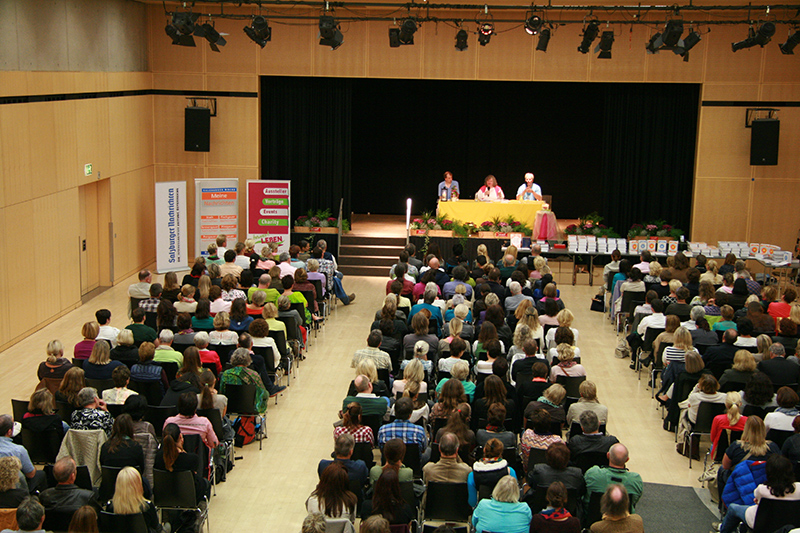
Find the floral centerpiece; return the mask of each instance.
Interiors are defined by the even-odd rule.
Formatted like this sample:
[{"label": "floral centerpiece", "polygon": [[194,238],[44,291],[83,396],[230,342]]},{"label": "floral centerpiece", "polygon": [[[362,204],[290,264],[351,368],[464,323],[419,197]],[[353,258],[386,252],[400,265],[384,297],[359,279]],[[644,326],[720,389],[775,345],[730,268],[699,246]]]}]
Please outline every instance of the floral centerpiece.
[{"label": "floral centerpiece", "polygon": [[684,234],[683,230],[676,228],[662,220],[633,224],[629,230],[627,236],[630,239],[640,238],[659,237],[678,239]]},{"label": "floral centerpiece", "polygon": [[514,219],[512,215],[504,219],[498,217],[482,222],[477,229],[480,237],[496,237],[496,233],[503,233],[505,238],[510,233],[521,233],[524,235],[530,235],[532,231],[530,227],[523,223]]},{"label": "floral centerpiece", "polygon": [[570,235],[593,235],[597,237],[610,237],[615,238],[619,236],[613,229],[601,223],[603,219],[596,211],[579,218],[578,224],[571,224],[564,229],[565,234]]},{"label": "floral centerpiece", "polygon": [[[330,209],[316,210],[311,209],[306,214],[297,217],[294,222],[294,231],[305,233],[338,233],[339,229],[338,224],[338,218],[332,216]],[[349,221],[343,219],[342,224],[343,233],[349,232]]]},{"label": "floral centerpiece", "polygon": [[436,216],[429,212],[425,212],[418,218],[414,218],[409,225],[411,235],[421,235],[447,237],[451,237],[455,228],[462,225],[457,221],[448,219],[443,216]]}]

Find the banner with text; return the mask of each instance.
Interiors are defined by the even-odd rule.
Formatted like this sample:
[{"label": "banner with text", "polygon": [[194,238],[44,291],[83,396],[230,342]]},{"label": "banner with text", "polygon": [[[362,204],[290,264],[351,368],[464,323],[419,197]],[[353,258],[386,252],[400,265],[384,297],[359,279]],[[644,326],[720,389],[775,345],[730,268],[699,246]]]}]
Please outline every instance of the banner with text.
[{"label": "banner with text", "polygon": [[258,241],[255,250],[259,252],[264,243],[279,242],[279,252],[288,252],[290,241],[290,182],[281,180],[258,180],[247,182],[247,236]]},{"label": "banner with text", "polygon": [[221,234],[226,235],[228,240],[227,249],[233,249],[238,239],[238,179],[195,179],[196,201],[196,240],[196,252],[200,255],[207,256],[207,246],[216,240],[217,236]]},{"label": "banner with text", "polygon": [[159,273],[186,269],[188,264],[187,228],[186,215],[186,182],[157,182],[155,188],[156,236],[157,258],[157,270]]}]

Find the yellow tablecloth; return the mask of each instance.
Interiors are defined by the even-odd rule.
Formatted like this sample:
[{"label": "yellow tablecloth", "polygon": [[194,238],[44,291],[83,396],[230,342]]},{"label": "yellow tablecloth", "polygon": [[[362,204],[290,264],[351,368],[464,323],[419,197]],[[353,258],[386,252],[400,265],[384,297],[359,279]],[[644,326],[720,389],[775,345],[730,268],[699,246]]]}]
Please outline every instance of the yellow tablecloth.
[{"label": "yellow tablecloth", "polygon": [[515,220],[525,223],[528,227],[533,228],[536,221],[536,215],[541,209],[544,202],[540,201],[525,201],[511,200],[507,202],[484,202],[472,200],[458,200],[460,201],[438,202],[438,215],[465,222],[472,222],[478,225],[485,221],[498,217],[505,219],[509,216],[513,216]]}]

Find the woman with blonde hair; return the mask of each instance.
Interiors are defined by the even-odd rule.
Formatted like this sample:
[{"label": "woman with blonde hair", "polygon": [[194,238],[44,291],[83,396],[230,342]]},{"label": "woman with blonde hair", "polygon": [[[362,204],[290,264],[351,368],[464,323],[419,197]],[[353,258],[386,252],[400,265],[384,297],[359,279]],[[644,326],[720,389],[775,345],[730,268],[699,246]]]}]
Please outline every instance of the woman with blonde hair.
[{"label": "woman with blonde hair", "polygon": [[463,330],[463,321],[458,318],[452,318],[447,325],[447,336],[443,338],[439,341],[438,350],[439,353],[450,351],[450,344],[455,337],[460,337]]},{"label": "woman with blonde hair", "polygon": [[95,340],[99,332],[99,325],[95,320],[90,322],[86,322],[82,327],[81,332],[83,340],[77,343],[74,348],[74,359],[88,359],[96,342]]},{"label": "woman with blonde hair", "polygon": [[84,372],[82,368],[73,366],[65,374],[58,391],[55,394],[55,400],[59,402],[67,404],[73,408],[78,407],[77,402],[77,396],[81,389],[85,387]]},{"label": "woman with blonde hair", "polygon": [[[666,315],[665,328],[663,332],[658,335],[652,344],[652,348],[651,357],[658,353],[660,343],[674,343],[674,335],[676,331],[681,325],[680,318],[676,315]],[[691,338],[690,343],[691,345]]]},{"label": "woman with blonde hair", "polygon": [[210,276],[204,274],[200,278],[198,282],[197,300],[209,298],[209,291],[212,285]]},{"label": "woman with blonde hair", "polygon": [[719,274],[719,269],[717,261],[713,259],[706,262],[706,272],[701,274],[700,279],[701,282],[705,281],[709,282],[713,285],[722,285],[723,279],[722,275]]},{"label": "woman with blonde hair", "polygon": [[659,261],[653,261],[649,263],[649,273],[645,275],[643,280],[646,285],[656,284],[660,284],[661,282],[660,276],[663,268]]},{"label": "woman with blonde hair", "polygon": [[63,357],[63,344],[58,340],[51,340],[47,346],[47,357],[45,361],[40,364],[37,370],[37,376],[40,381],[45,378],[62,379],[66,373],[73,365],[67,359]]},{"label": "woman with blonde hair", "polygon": [[766,427],[763,420],[759,417],[754,415],[748,417],[745,422],[741,439],[736,441],[729,446],[724,455],[722,463],[723,469],[730,471],[740,462],[745,459],[756,461],[765,461],[769,455],[782,453],[777,444],[766,439]]},{"label": "woman with blonde hair", "polygon": [[237,333],[229,329],[230,325],[230,317],[228,313],[224,311],[220,311],[214,318],[213,322],[215,330],[209,333],[210,344],[215,345],[237,345],[239,337]]},{"label": "woman with blonde hair", "polygon": [[125,364],[119,361],[112,361],[110,357],[110,345],[106,342],[97,342],[94,346],[91,354],[88,360],[84,362],[83,369],[85,373],[85,379],[104,380],[108,380],[112,379],[112,373],[115,368]]},{"label": "woman with blonde hair", "polygon": [[559,423],[563,425],[566,419],[565,409],[562,405],[566,397],[566,390],[561,384],[555,383],[547,388],[538,399],[529,403],[524,409],[524,418],[530,420],[533,413],[539,409],[543,409],[549,413],[553,422]]},{"label": "woman with blonde hair", "polygon": [[582,365],[574,361],[575,353],[573,347],[563,342],[556,347],[559,362],[551,368],[550,377],[550,382],[555,382],[558,376],[574,377],[579,376],[586,376],[586,370]]},{"label": "woman with blonde hair", "polygon": [[597,388],[594,382],[587,380],[580,384],[579,389],[580,399],[571,405],[566,416],[566,424],[568,428],[572,423],[579,421],[580,414],[591,409],[597,416],[600,424],[606,424],[608,419],[608,408],[604,405],[600,403],[597,397]]},{"label": "woman with blonde hair", "polygon": [[0,457],[0,508],[11,509],[18,507],[20,503],[30,496],[26,486],[23,488],[17,488],[20,479],[21,471],[21,462],[17,457],[13,456]]},{"label": "woman with blonde hair", "polygon": [[[403,392],[402,397],[411,399],[414,411],[408,421],[413,424],[423,418],[426,422],[430,417],[430,408],[427,402],[420,397],[420,390],[421,382],[411,381],[406,386]],[[391,412],[391,414],[394,414],[394,405]]]},{"label": "woman with blonde hair", "polygon": [[725,370],[720,379],[720,386],[725,389],[735,388],[737,390],[743,390],[745,386],[757,371],[757,363],[753,354],[747,350],[741,349],[735,352],[733,364],[732,368]]},{"label": "woman with blonde hair", "polygon": [[544,329],[539,319],[539,314],[535,306],[531,301],[526,299],[522,301],[515,311],[514,315],[517,320],[516,328],[523,324],[530,328],[532,338],[537,342],[540,352],[544,349]]},{"label": "woman with blonde hair", "polygon": [[[402,393],[411,382],[416,382],[419,386],[420,393],[427,393],[427,384],[425,381],[425,369],[422,360],[416,357],[416,352],[415,357],[407,362],[403,370],[403,379],[396,379],[393,384],[392,392],[392,396],[396,396],[398,393]],[[421,350],[427,347],[427,343],[423,341],[418,341]]]},{"label": "woman with blonde hair", "polygon": [[52,430],[56,430],[61,438],[69,429],[69,425],[62,421],[60,417],[55,412],[55,404],[54,397],[48,389],[44,388],[35,391],[31,395],[26,412],[21,423],[23,428],[37,433]]},{"label": "woman with blonde hair", "polygon": [[464,360],[458,360],[453,365],[451,369],[451,378],[446,378],[440,379],[435,390],[437,397],[441,393],[445,385],[449,379],[453,379],[460,382],[464,393],[470,402],[472,401],[476,386],[474,382],[468,380],[470,370],[469,363]]},{"label": "woman with blonde hair", "polygon": [[[490,264],[491,260],[488,253],[488,250],[485,244],[479,244],[476,251],[477,256],[481,256],[485,257],[486,261],[486,264]],[[477,260],[476,262],[476,266],[478,266]]]},{"label": "woman with blonde hair", "polygon": [[[559,327],[566,327],[572,330],[574,337],[574,344],[578,342],[579,331],[571,326],[575,318],[573,313],[568,309],[562,309],[557,313],[556,318]],[[548,332],[545,338],[548,348],[552,348],[556,346],[555,337],[556,328],[551,328]]]},{"label": "woman with blonde hair", "polygon": [[[674,362],[683,362],[685,359],[685,352],[688,350],[693,350],[693,342],[691,332],[683,326],[679,326],[674,331],[672,346],[666,346],[663,352],[663,362],[664,366],[668,365]],[[673,317],[677,319],[676,315],[670,315],[668,319]],[[654,345],[654,351],[657,349]],[[662,340],[661,342],[666,342]]]},{"label": "woman with blonde hair", "polygon": [[513,343],[506,357],[510,360],[509,364],[512,365],[515,361],[526,357],[523,347],[527,341],[531,341],[536,342],[532,335],[530,327],[525,324],[518,323],[514,331]]},{"label": "woman with blonde hair", "polygon": [[144,517],[149,533],[157,533],[161,531],[161,526],[155,508],[152,503],[144,498],[143,493],[142,477],[135,468],[128,466],[120,470],[117,476],[114,495],[108,506],[108,511],[120,515],[132,515],[141,513]]},{"label": "woman with blonde hair", "polygon": [[741,393],[734,391],[727,392],[725,403],[726,409],[725,413],[716,416],[712,423],[710,436],[712,444],[711,451],[711,458],[715,456],[715,449],[718,443],[720,436],[723,430],[739,431],[743,431],[747,418],[741,415],[742,403]]},{"label": "woman with blonde hair", "polygon": [[763,360],[767,360],[771,359],[770,347],[774,343],[771,337],[765,334],[762,334],[758,336],[756,341],[757,351],[754,355],[756,362],[759,362]]},{"label": "woman with blonde hair", "polygon": [[476,533],[482,533],[486,531],[502,531],[506,533],[528,533],[532,517],[532,511],[527,504],[519,502],[519,490],[514,470],[509,468],[510,474],[500,479],[493,488],[491,499],[485,499],[480,501],[474,511],[471,520]]}]

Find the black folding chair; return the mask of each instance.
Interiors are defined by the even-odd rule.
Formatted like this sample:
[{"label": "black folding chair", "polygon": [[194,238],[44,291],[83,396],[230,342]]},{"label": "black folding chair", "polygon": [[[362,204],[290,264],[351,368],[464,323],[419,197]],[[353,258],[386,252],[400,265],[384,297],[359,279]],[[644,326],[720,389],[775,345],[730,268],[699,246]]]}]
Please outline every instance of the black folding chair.
[{"label": "black folding chair", "polygon": [[695,436],[701,439],[703,434],[710,436],[713,420],[716,416],[725,412],[725,405],[719,403],[701,402],[698,408],[696,420],[689,435],[689,443],[690,447],[689,460],[689,467],[691,470],[692,455],[691,450],[693,446]]},{"label": "black folding chair", "polygon": [[180,511],[192,511],[199,514],[199,523],[196,527],[196,531],[201,531],[203,522],[207,527],[210,532],[210,525],[207,520],[208,514],[207,497],[202,498],[207,503],[201,507],[195,492],[194,475],[191,471],[170,472],[162,470],[154,469],[153,503],[159,510]]},{"label": "black folding chair", "polygon": [[151,423],[155,430],[157,439],[160,441],[162,434],[163,427],[167,418],[174,416],[178,414],[178,410],[176,406],[148,405],[145,412],[143,419],[144,420]]},{"label": "black folding chair", "polygon": [[20,433],[22,444],[27,451],[33,464],[47,464],[55,462],[60,448],[63,437],[62,433],[54,428],[46,431],[38,432],[23,428]]},{"label": "black folding chair", "polygon": [[95,388],[99,397],[102,397],[103,390],[111,389],[115,387],[113,380],[109,379],[105,380],[88,379],[88,377],[85,381],[85,386]]},{"label": "black folding chair", "polygon": [[[257,387],[256,385],[244,384],[237,385],[229,384],[225,384],[225,394],[228,398],[228,409],[227,416],[232,417],[261,417],[261,414],[257,412],[255,402]],[[259,444],[259,450],[262,450],[262,441],[266,436],[266,420],[262,418],[261,423],[255,425],[257,429],[255,437]]]},{"label": "black folding chair", "polygon": [[422,514],[423,525],[426,520],[434,520],[448,522],[467,523],[472,513],[472,509],[468,502],[468,489],[466,483],[442,483],[431,481],[427,484],[425,505]]},{"label": "black folding chair", "polygon": [[112,499],[115,491],[115,486],[117,477],[122,468],[120,467],[101,466],[101,483],[99,488],[98,497],[99,501],[103,506],[107,502]]},{"label": "black folding chair", "polygon": [[156,381],[137,381],[131,380],[128,387],[146,398],[149,405],[160,405],[164,395],[163,385],[160,380]]},{"label": "black folding chair", "polygon": [[800,501],[787,501],[762,498],[758,505],[754,524],[753,533],[771,533],[782,529],[788,525],[794,528],[800,526]]},{"label": "black folding chair", "polygon": [[101,511],[99,518],[100,531],[104,533],[149,533],[146,522],[142,513],[138,513],[134,515],[126,515],[110,513],[105,511]]}]

